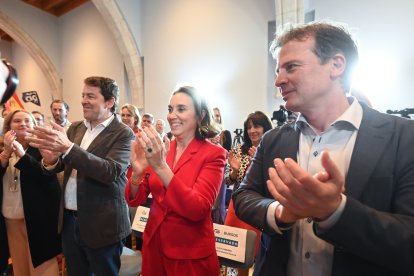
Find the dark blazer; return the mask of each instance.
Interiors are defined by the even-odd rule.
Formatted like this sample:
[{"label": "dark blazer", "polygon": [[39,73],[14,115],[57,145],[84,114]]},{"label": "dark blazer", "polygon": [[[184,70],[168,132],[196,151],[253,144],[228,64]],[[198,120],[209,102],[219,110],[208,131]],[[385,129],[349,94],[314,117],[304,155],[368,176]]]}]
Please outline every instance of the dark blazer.
[{"label": "dark blazer", "polygon": [[201,259],[216,253],[215,246],[215,239],[212,222],[211,211],[219,190],[222,180],[226,158],[226,154],[224,149],[209,142],[193,139],[181,156],[177,164],[173,167],[176,150],[176,140],[172,141],[166,162],[175,174],[166,190],[163,184],[150,167],[147,176],[143,181],[134,199],[130,200],[130,185],[127,186],[126,197],[130,206],[137,206],[145,201],[151,191],[153,198],[149,218],[144,233],[144,245],[149,243],[159,230],[163,254],[169,258],[183,260]]},{"label": "dark blazer", "polygon": [[[414,121],[380,113],[363,105],[363,116],[353,152],[345,185],[347,198],[345,208],[338,222],[324,234],[314,225],[315,235],[334,245],[334,253],[332,275],[414,275]],[[238,191],[233,196],[237,216],[263,231],[261,248],[254,275],[285,275],[289,254],[290,232],[286,231],[283,235],[276,234],[268,225],[266,221],[267,208],[274,200],[265,185],[268,178],[268,168],[272,166],[275,157],[297,159],[300,132],[291,125],[285,125],[279,129],[275,129],[265,134],[250,168]]]},{"label": "dark blazer", "polygon": [[[59,206],[61,191],[56,175],[48,175],[44,173],[40,161],[42,157],[37,149],[29,147],[24,156],[16,163],[15,167],[20,170],[20,179],[23,207],[29,243],[33,266],[36,267],[46,261],[56,256],[61,253],[61,241],[58,232],[58,222]],[[0,252],[2,250],[0,262],[3,266],[0,266],[0,271],[4,270],[8,259],[8,248],[7,235],[3,216],[0,211]],[[0,181],[3,186],[3,177],[7,168],[0,167]],[[2,206],[3,193],[3,189],[0,187],[0,206]]]},{"label": "dark blazer", "polygon": [[[64,167],[64,190],[73,168],[77,170],[77,201],[79,229],[82,240],[91,248],[100,248],[118,242],[130,234],[131,230],[124,194],[125,186],[127,181],[126,172],[129,164],[130,144],[134,137],[133,131],[115,116],[112,122],[97,136],[86,151],[79,146],[86,131],[86,127],[83,121],[73,122],[67,132],[68,138],[74,142],[74,146],[66,156],[61,160],[57,169]],[[64,198],[62,198],[62,206],[64,203]]]}]

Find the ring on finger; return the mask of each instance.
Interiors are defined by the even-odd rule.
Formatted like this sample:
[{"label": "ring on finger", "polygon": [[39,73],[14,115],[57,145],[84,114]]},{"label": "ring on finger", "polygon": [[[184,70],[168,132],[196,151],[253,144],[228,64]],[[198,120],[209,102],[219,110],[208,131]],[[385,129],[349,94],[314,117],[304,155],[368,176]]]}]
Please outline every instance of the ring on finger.
[{"label": "ring on finger", "polygon": [[152,153],[153,149],[150,147],[146,149],[148,153]]}]

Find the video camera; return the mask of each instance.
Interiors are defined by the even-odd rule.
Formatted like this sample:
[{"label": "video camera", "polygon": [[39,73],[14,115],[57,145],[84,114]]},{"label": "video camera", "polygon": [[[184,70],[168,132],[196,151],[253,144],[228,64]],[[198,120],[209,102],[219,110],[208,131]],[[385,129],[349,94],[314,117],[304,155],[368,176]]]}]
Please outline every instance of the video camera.
[{"label": "video camera", "polygon": [[234,132],[236,135],[233,139],[232,147],[236,147],[237,146],[242,145],[242,144],[244,140],[242,135],[243,133],[243,129],[239,129],[237,128]]},{"label": "video camera", "polygon": [[406,108],[402,110],[387,110],[386,113],[389,114],[398,114],[402,116],[400,117],[409,118],[410,120],[411,116],[410,118],[409,114],[414,114],[414,108]]},{"label": "video camera", "polygon": [[287,120],[290,115],[292,115],[292,112],[288,110],[282,105],[281,104],[279,110],[273,112],[273,114],[271,120],[274,121],[276,120],[277,122],[277,126],[281,126],[286,123]]},{"label": "video camera", "polygon": [[237,129],[233,132],[237,135],[235,136],[241,136],[243,132],[243,129]]}]

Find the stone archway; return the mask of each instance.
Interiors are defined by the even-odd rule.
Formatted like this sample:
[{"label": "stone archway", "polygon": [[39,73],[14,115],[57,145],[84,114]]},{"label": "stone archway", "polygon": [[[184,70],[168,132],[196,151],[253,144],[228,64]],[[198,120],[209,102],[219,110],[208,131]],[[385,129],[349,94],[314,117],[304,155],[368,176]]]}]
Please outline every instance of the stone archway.
[{"label": "stone archway", "polygon": [[10,35],[15,41],[25,49],[37,64],[44,75],[51,89],[52,98],[57,99],[62,99],[63,93],[61,81],[56,69],[51,61],[47,55],[33,39],[10,18],[7,15],[0,11],[0,28]]},{"label": "stone archway", "polygon": [[91,0],[104,19],[112,33],[120,51],[126,68],[128,81],[129,81],[132,98],[132,104],[141,109],[144,109],[144,103],[143,70],[139,51],[134,38],[118,6],[114,0]]}]

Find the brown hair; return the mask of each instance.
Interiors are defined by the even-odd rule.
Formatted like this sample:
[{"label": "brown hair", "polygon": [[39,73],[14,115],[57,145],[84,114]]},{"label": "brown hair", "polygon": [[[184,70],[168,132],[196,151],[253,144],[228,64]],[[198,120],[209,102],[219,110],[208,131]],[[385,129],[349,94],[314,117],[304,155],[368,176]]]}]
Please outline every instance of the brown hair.
[{"label": "brown hair", "polygon": [[356,44],[347,28],[342,24],[330,22],[312,22],[312,23],[292,25],[293,24],[286,25],[277,33],[275,38],[271,45],[270,50],[275,58],[279,49],[292,40],[303,41],[309,38],[314,38],[315,42],[313,52],[319,57],[321,64],[324,64],[337,53],[341,53],[345,56],[346,62],[346,68],[341,79],[342,86],[346,93],[350,91],[352,79],[352,72],[358,61],[358,50]]},{"label": "brown hair", "polygon": [[[195,108],[195,112],[200,121],[198,128],[195,132],[195,137],[200,140],[207,138],[212,138],[216,136],[220,133],[220,130],[213,118],[212,113],[205,98],[200,95],[194,87],[188,86],[183,86],[176,91],[171,94],[174,95],[180,93],[184,93],[189,96],[190,96],[193,102]],[[203,117],[203,112],[205,113]]]},{"label": "brown hair", "polygon": [[119,97],[119,88],[115,80],[109,78],[97,76],[91,76],[93,77],[89,77],[84,80],[84,84],[88,86],[96,87],[100,88],[100,92],[103,96],[106,101],[110,100],[113,96],[114,100],[114,104],[111,109],[110,112],[115,113],[117,108]]}]

